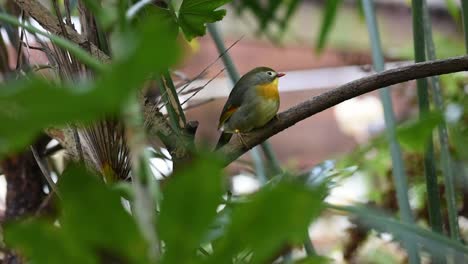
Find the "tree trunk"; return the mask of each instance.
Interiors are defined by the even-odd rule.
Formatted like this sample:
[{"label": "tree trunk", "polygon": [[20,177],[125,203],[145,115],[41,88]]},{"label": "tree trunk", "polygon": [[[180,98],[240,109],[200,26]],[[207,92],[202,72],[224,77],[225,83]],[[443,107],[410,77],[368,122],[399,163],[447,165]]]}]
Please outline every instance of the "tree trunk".
[{"label": "tree trunk", "polygon": [[29,150],[9,157],[3,160],[1,163],[6,179],[7,184],[6,207],[4,218],[5,221],[13,220],[28,215],[34,214],[40,206],[45,196],[43,189],[44,184],[42,179],[44,179],[31,151]]}]

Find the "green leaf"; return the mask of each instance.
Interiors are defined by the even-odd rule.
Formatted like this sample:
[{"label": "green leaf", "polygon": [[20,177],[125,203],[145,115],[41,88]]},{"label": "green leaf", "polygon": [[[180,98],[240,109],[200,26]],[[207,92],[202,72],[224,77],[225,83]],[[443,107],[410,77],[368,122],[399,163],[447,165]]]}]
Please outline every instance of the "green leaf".
[{"label": "green leaf", "polygon": [[457,4],[456,1],[452,0],[445,0],[446,6],[448,11],[451,16],[456,22],[460,22],[460,9]]},{"label": "green leaf", "polygon": [[425,115],[416,121],[413,121],[398,128],[397,136],[403,147],[409,150],[414,151],[424,151],[428,141],[431,138],[433,129],[443,120],[442,114],[438,112],[433,112]]},{"label": "green leaf", "polygon": [[186,37],[189,41],[198,36],[203,36],[206,31],[206,23],[213,23],[221,20],[225,16],[226,12],[224,9],[218,10],[217,9],[232,0],[184,0],[181,5],[179,11],[179,24],[183,31]]},{"label": "green leaf", "polygon": [[357,5],[356,7],[359,17],[360,20],[365,21],[365,17],[364,10],[363,2],[360,0],[358,2],[357,0]]},{"label": "green leaf", "polygon": [[219,159],[209,156],[200,156],[194,160],[190,166],[182,169],[173,175],[164,189],[164,198],[161,205],[161,210],[158,229],[161,237],[164,241],[166,246],[165,263],[190,263],[194,257],[196,250],[208,232],[210,227],[213,223],[216,216],[216,210],[220,202],[223,191],[222,184],[222,164]]},{"label": "green leaf", "polygon": [[380,232],[387,232],[392,234],[399,240],[407,241],[407,240],[423,245],[431,255],[444,256],[449,251],[454,253],[457,255],[461,255],[468,256],[468,247],[453,239],[451,239],[445,236],[420,227],[416,225],[408,224],[383,214],[361,207],[356,206],[348,207],[329,205],[331,208],[350,213],[359,217],[360,223],[368,227],[373,228]]},{"label": "green leaf", "polygon": [[297,10],[299,7],[301,3],[301,1],[299,0],[292,0],[288,2],[287,10],[284,17],[281,20],[280,26],[282,31],[285,31],[288,23],[293,15]]},{"label": "green leaf", "polygon": [[120,197],[117,192],[112,190],[102,182],[96,176],[92,175],[83,167],[71,166],[63,174],[59,183],[59,191],[61,195],[61,203],[63,210],[61,220],[64,232],[75,240],[89,246],[94,250],[109,253],[121,257],[134,263],[142,263],[145,259],[147,247],[145,241],[142,237],[136,224],[133,219],[125,210],[122,205]]},{"label": "green leaf", "polygon": [[283,2],[282,0],[269,0],[267,9],[263,12],[264,14],[260,22],[260,27],[263,32],[267,27],[269,21],[272,20],[276,20],[276,12]]},{"label": "green leaf", "polygon": [[59,221],[59,226],[36,219],[7,225],[5,232],[5,239],[8,245],[19,250],[31,259],[32,263],[98,263],[98,260],[111,259],[121,263],[147,263],[147,254],[148,247],[137,226],[130,214],[124,210],[119,193],[102,183],[97,176],[90,174],[86,168],[72,165],[61,175],[58,187],[60,195],[60,204],[62,209]]},{"label": "green leaf", "polygon": [[244,9],[250,10],[250,13],[254,15],[260,25],[260,30],[264,29],[263,23],[265,23],[262,21],[267,21],[265,22],[270,23],[272,22],[272,18],[267,16],[266,12],[267,12],[260,2],[261,1],[241,0],[239,1],[235,1],[234,3],[238,4],[237,11],[238,15],[240,16]]},{"label": "green leaf", "polygon": [[118,13],[117,9],[114,4],[110,5],[107,5],[104,9],[101,5],[100,1],[90,0],[83,0],[84,3],[91,13],[101,26],[105,29],[109,29],[112,24],[114,24],[117,19],[118,15]]},{"label": "green leaf", "polygon": [[58,227],[54,226],[50,223],[36,219],[32,221],[13,223],[7,224],[5,228],[5,238],[6,244],[10,247],[18,250],[27,257],[32,260],[31,263],[42,264],[61,264],[65,263],[78,264],[98,264],[97,258],[75,241],[65,236]]},{"label": "green leaf", "polygon": [[169,30],[158,23],[158,17],[151,17],[143,23],[137,34],[130,35],[132,43],[126,43],[127,55],[118,61],[94,83],[80,84],[58,84],[35,78],[5,84],[0,87],[0,103],[2,107],[0,114],[0,156],[8,152],[19,149],[27,145],[39,131],[45,127],[53,125],[64,125],[70,122],[94,120],[108,114],[117,113],[135,89],[154,71],[160,71],[174,63],[177,57],[177,53],[175,40],[159,37],[166,36]]},{"label": "green leaf", "polygon": [[257,193],[252,196],[249,202],[240,204],[233,208],[231,222],[226,229],[226,234],[219,243],[218,249],[211,258],[208,259],[207,263],[228,263],[230,259],[237,254],[246,250],[251,250],[253,253],[252,263],[265,263],[267,260],[284,246],[291,244],[301,244],[306,238],[306,230],[313,219],[318,216],[322,208],[322,200],[326,192],[326,187],[323,185],[312,189],[298,183],[285,181],[272,186],[267,186]]},{"label": "green leaf", "polygon": [[175,39],[177,37],[179,30],[179,28],[176,15],[172,10],[159,7],[155,5],[148,5],[147,8],[148,12],[155,15],[159,17],[160,23],[164,24],[166,26],[170,29],[171,36]]},{"label": "green leaf", "polygon": [[314,257],[309,257],[295,261],[294,263],[299,264],[327,264],[335,262],[333,260],[333,259],[321,256],[312,256]]},{"label": "green leaf", "polygon": [[343,2],[340,0],[327,0],[326,3],[323,17],[320,29],[319,37],[316,46],[316,51],[318,52],[322,51],[325,46],[326,42],[335,20],[338,8],[338,6]]}]

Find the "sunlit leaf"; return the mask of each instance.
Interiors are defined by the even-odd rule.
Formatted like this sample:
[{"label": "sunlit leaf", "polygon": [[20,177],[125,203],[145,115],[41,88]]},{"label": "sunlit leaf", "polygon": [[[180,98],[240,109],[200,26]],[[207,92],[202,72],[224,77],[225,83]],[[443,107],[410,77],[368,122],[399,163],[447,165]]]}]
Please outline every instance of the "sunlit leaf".
[{"label": "sunlit leaf", "polygon": [[203,36],[206,31],[206,23],[213,23],[222,19],[226,13],[225,9],[217,9],[232,0],[212,0],[208,1],[204,0],[184,0],[180,6],[178,20],[179,18],[179,24],[183,31],[186,37],[189,41],[198,36]]}]

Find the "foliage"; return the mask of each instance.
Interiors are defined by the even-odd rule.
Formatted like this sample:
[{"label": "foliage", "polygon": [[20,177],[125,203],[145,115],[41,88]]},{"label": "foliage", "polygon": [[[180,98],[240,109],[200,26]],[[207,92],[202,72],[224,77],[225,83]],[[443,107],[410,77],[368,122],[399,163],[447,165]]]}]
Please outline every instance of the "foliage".
[{"label": "foliage", "polygon": [[297,10],[301,2],[300,0],[294,0],[288,1],[278,0],[260,1],[256,0],[252,1],[246,0],[239,0],[233,2],[238,14],[241,14],[245,10],[249,10],[256,18],[258,22],[260,32],[267,32],[270,25],[274,25],[279,28],[282,33],[287,29],[287,26],[289,21]]},{"label": "foliage", "polygon": [[442,121],[443,117],[441,113],[435,112],[428,114],[418,120],[409,122],[400,126],[398,130],[398,137],[403,147],[405,147],[409,150],[423,152],[425,148],[427,141],[431,139],[432,135],[432,132],[437,126]]},{"label": "foliage", "polygon": [[[5,229],[5,239],[7,244],[19,249],[37,263],[98,263],[99,258],[106,258],[106,256],[135,263],[145,263],[145,252],[147,246],[140,233],[135,222],[122,206],[119,195],[82,167],[71,166],[63,174],[58,189],[60,194],[62,211],[59,219],[60,227],[55,226],[52,222],[36,219],[7,225]],[[60,249],[59,254],[55,254],[56,249]],[[112,219],[107,217],[112,214]]]},{"label": "foliage", "polygon": [[316,50],[320,51],[324,48],[328,34],[330,33],[337,14],[338,8],[342,1],[340,0],[333,0],[329,1],[326,1],[326,5],[324,11],[324,13],[321,26],[320,27],[320,33],[317,41]]},{"label": "foliage", "polygon": [[215,10],[219,7],[231,1],[232,0],[218,0],[214,1],[194,0],[184,0],[180,6],[178,18],[179,24],[188,40],[191,40],[195,37],[204,35],[206,31],[206,23],[212,23],[218,21],[222,19],[227,12],[224,10]]},{"label": "foliage", "polygon": [[[262,263],[286,245],[300,243],[304,238],[304,230],[323,208],[322,201],[326,191],[326,186],[322,184],[311,187],[289,180],[283,180],[267,186],[257,193],[247,197],[240,202],[231,201],[226,205],[222,198],[222,167],[219,159],[201,154],[189,167],[175,173],[163,191],[164,198],[158,217],[158,229],[165,246],[162,263],[225,263],[248,252],[253,263]],[[116,260],[128,263],[151,263],[146,257],[147,245],[138,230],[136,222],[124,208],[118,192],[80,166],[70,166],[62,175],[58,189],[61,200],[61,211],[57,226],[49,220],[33,219],[6,225],[5,238],[8,245],[21,251],[36,263],[97,263],[104,260]],[[206,257],[196,251],[209,241],[217,244]],[[221,230],[222,235],[214,238],[212,242],[209,235],[214,228]],[[217,216],[227,218],[219,228],[214,225]],[[224,203],[224,209],[217,213],[217,208]]]},{"label": "foliage", "polygon": [[[14,71],[16,80],[7,80],[0,88],[0,157],[25,149],[43,129],[53,126],[60,129],[69,125],[88,126],[110,116],[124,121],[125,135],[106,135],[105,144],[113,140],[136,144],[114,155],[129,155],[121,160],[132,161],[132,183],[123,182],[109,183],[94,174],[93,166],[69,165],[59,176],[57,193],[50,194],[59,204],[59,217],[28,219],[5,224],[4,235],[7,246],[26,256],[33,263],[99,263],[106,262],[131,263],[263,263],[276,261],[281,257],[286,261],[292,248],[302,248],[303,241],[310,241],[307,229],[326,207],[357,217],[356,225],[381,232],[390,232],[397,241],[414,243],[417,247],[406,247],[412,256],[424,250],[435,256],[459,255],[468,253],[467,247],[458,241],[425,229],[421,225],[358,207],[340,207],[325,204],[324,199],[337,182],[357,171],[370,175],[378,206],[386,206],[394,214],[398,209],[394,202],[395,192],[408,194],[402,179],[391,180],[389,176],[396,170],[408,176],[412,189],[428,184],[423,177],[423,153],[436,127],[445,121],[449,124],[450,142],[441,141],[436,147],[451,147],[456,163],[466,167],[468,129],[466,116],[468,107],[466,95],[461,92],[466,79],[447,77],[441,84],[450,88],[449,97],[456,102],[461,113],[454,122],[441,110],[427,113],[416,122],[400,125],[397,142],[395,138],[389,143],[381,136],[342,160],[346,168],[338,170],[332,162],[326,161],[303,173],[285,173],[278,167],[274,177],[249,196],[233,196],[226,187],[222,159],[189,149],[189,154],[181,160],[173,160],[174,172],[162,185],[161,189],[152,186],[144,168],[148,168],[149,162],[145,155],[148,141],[168,140],[159,134],[148,140],[136,96],[138,89],[156,80],[170,118],[153,109],[165,123],[169,118],[167,135],[178,135],[172,154],[179,151],[177,144],[185,144],[186,138],[193,138],[177,96],[178,90],[169,69],[177,67],[179,52],[177,36],[183,34],[188,41],[205,34],[207,23],[219,22],[227,12],[220,8],[231,1],[181,0],[177,9],[171,1],[149,1],[146,6],[132,13],[128,11],[142,1],[106,1],[100,2],[84,0],[96,23],[95,35],[110,42],[109,47],[103,48],[112,59],[109,64],[100,63],[79,43],[73,43],[65,36],[52,36],[28,24],[20,23],[10,16],[0,15],[0,20],[50,38],[56,52],[63,55],[67,64],[76,59],[80,63],[75,76],[59,76],[61,80],[47,79],[35,74],[24,75]],[[260,31],[269,34],[271,25],[276,26],[281,34],[286,30],[288,22],[297,10],[301,0],[243,1],[232,2],[239,13],[249,9],[256,16]],[[324,48],[337,16],[342,0],[326,1],[316,46],[318,51]],[[400,156],[408,163],[406,167],[391,160],[388,152],[400,143],[410,151]],[[296,263],[327,263],[329,259],[317,256],[309,248],[307,256]],[[408,196],[397,195],[408,207],[407,213],[399,213],[404,220],[416,209],[425,212],[426,207],[410,208]],[[374,11],[361,4],[360,11],[375,19]],[[377,23],[371,20],[370,35],[377,33]],[[373,42],[376,54],[381,52],[378,46],[378,36],[374,35]],[[383,57],[381,53],[376,69],[383,70]],[[454,16],[458,13],[452,1],[447,1]],[[396,124],[391,123],[386,129],[393,136]],[[428,161],[435,169],[439,162],[433,159]],[[392,106],[387,104],[385,112],[393,114]],[[428,48],[421,42],[417,52]],[[434,195],[429,190],[416,195]],[[444,187],[435,180],[435,188]],[[138,210],[152,217],[145,218]],[[149,237],[143,230],[151,230]],[[74,139],[80,144],[80,135]],[[156,249],[156,262],[152,253]]]}]

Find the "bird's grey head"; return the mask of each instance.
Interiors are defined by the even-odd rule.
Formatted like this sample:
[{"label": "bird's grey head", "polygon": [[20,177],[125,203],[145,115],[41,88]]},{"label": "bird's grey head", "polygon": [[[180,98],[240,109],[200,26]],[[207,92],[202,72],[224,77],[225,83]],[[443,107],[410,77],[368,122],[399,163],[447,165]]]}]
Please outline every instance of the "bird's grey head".
[{"label": "bird's grey head", "polygon": [[250,71],[244,75],[243,80],[244,78],[251,84],[256,85],[269,83],[273,81],[277,78],[284,76],[284,74],[283,73],[279,73],[272,69],[267,67],[257,67]]}]

